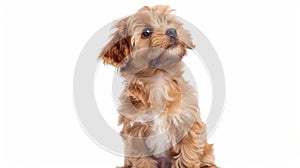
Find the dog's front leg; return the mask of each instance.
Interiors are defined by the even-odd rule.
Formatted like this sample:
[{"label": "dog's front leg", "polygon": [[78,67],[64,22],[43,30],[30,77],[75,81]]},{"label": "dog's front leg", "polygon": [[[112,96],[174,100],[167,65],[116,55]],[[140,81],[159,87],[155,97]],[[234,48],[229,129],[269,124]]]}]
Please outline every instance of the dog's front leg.
[{"label": "dog's front leg", "polygon": [[192,127],[188,133],[178,144],[174,146],[171,150],[173,161],[173,163],[172,168],[217,168],[215,164],[214,163],[214,158],[212,146],[206,143],[206,138],[205,127],[204,123],[199,119],[201,118],[197,118]]},{"label": "dog's front leg", "polygon": [[122,116],[120,116],[120,123],[124,124],[123,125],[123,128],[121,132],[121,136],[123,137],[125,152],[124,166],[120,168],[157,168],[157,161],[153,158],[150,155],[149,150],[144,140],[143,139],[151,134],[151,130],[147,124],[138,123],[138,122],[131,125],[131,121],[126,118]]}]

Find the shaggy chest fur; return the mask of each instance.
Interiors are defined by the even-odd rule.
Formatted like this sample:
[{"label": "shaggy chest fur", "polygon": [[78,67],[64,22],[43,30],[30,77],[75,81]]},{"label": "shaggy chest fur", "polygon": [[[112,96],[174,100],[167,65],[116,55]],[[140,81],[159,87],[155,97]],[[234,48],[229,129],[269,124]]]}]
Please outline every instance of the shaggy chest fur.
[{"label": "shaggy chest fur", "polygon": [[[152,158],[157,166],[163,168],[170,167],[170,165],[179,164],[174,162],[181,152],[180,145],[182,143],[188,144],[193,143],[200,144],[199,140],[195,137],[202,133],[204,129],[200,116],[197,97],[193,88],[182,76],[183,65],[180,58],[176,57],[168,52],[154,50],[145,50],[137,52],[131,56],[126,66],[120,69],[121,75],[124,77],[126,86],[120,97],[121,105],[118,111],[120,112],[119,124],[123,124],[123,128],[121,132],[124,142],[126,155],[141,158]],[[182,142],[187,136],[191,138],[186,142]]]},{"label": "shaggy chest fur", "polygon": [[[179,143],[182,138],[187,134],[191,126],[195,119],[198,115],[197,111],[193,110],[187,106],[178,114],[172,114],[164,113],[158,116],[154,115],[150,116],[149,115],[141,116],[137,117],[137,121],[131,121],[130,126],[127,131],[128,135],[144,136],[145,147],[148,151],[151,156],[156,160],[158,168],[170,168],[173,162],[173,157],[171,154],[170,149],[178,143]],[[132,145],[130,150],[136,150],[138,151],[142,149],[135,148],[136,145]],[[152,117],[153,120],[150,121],[148,120]]]},{"label": "shaggy chest fur", "polygon": [[[142,111],[142,112],[135,107],[128,98],[128,92],[124,91],[120,99],[123,103],[119,109],[120,115],[119,124],[123,124],[123,128],[121,134],[125,140],[128,137],[139,137],[143,139],[145,146],[141,147],[138,145],[130,145],[131,149],[138,151],[146,148],[149,154],[157,159],[157,161],[162,162],[162,164],[167,164],[171,158],[170,157],[169,149],[178,143],[188,132],[197,117],[199,117],[199,114],[196,96],[188,93],[193,93],[193,88],[186,82],[184,80],[180,81],[182,90],[181,95],[181,99],[179,108],[173,112],[173,108],[168,108],[163,110],[155,111],[158,109],[152,108]],[[164,105],[165,108],[168,103],[167,101]]]}]

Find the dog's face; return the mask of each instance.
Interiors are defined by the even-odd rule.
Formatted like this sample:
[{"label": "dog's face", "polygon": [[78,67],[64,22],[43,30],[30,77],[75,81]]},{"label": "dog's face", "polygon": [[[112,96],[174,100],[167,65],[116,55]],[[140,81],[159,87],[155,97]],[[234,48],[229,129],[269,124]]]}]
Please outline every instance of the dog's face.
[{"label": "dog's face", "polygon": [[100,56],[104,61],[105,64],[110,64],[117,67],[121,64],[125,64],[131,54],[140,49],[147,48],[158,48],[163,49],[167,51],[172,55],[181,57],[186,54],[186,49],[192,49],[194,46],[191,40],[190,35],[183,27],[181,23],[177,21],[176,17],[170,14],[172,10],[167,6],[154,6],[153,8],[145,7],[141,8],[138,12],[130,16],[120,20],[114,25],[115,32],[112,35],[111,39],[108,43],[103,49]]},{"label": "dog's face", "polygon": [[186,50],[194,47],[189,34],[183,27],[176,17],[170,14],[172,10],[167,6],[156,6],[152,7],[143,7],[135,14],[120,20],[114,26],[115,31],[112,35],[111,39],[101,52],[100,57],[105,63],[118,67],[127,85],[126,101],[129,100],[134,107],[139,111],[145,113],[145,111],[166,111],[179,112],[181,105],[181,90],[180,85],[177,79],[181,74],[182,63],[180,64],[182,57],[186,54]]}]

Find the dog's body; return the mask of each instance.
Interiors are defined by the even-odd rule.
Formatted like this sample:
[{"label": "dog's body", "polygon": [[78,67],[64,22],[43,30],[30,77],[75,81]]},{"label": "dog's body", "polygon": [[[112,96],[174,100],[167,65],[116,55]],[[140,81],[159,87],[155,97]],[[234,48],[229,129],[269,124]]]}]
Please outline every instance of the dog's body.
[{"label": "dog's body", "polygon": [[208,167],[215,168],[212,145],[207,144],[206,137],[205,124],[201,121],[197,98],[194,90],[190,84],[183,78],[183,64],[181,59],[186,53],[186,48],[191,49],[194,47],[190,39],[190,35],[174,17],[169,14],[172,10],[165,6],[156,6],[152,8],[144,7],[135,14],[119,21],[115,26],[116,30],[111,40],[99,56],[105,61],[103,62],[111,64],[119,68],[121,75],[124,79],[126,87],[120,97],[121,101],[119,123],[124,125],[120,135],[124,138],[126,155],[124,164],[124,168],[197,168]]}]

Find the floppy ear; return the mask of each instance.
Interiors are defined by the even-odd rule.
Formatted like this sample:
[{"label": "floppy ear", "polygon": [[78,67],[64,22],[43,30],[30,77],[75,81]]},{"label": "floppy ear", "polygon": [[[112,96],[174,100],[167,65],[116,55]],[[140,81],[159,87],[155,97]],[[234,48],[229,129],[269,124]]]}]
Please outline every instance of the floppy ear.
[{"label": "floppy ear", "polygon": [[192,40],[191,36],[189,32],[183,28],[182,29],[182,34],[181,38],[182,38],[181,40],[183,41],[184,45],[185,48],[190,49],[194,49],[195,47],[195,45]]},{"label": "floppy ear", "polygon": [[191,43],[185,44],[185,46],[187,49],[191,49],[191,50],[195,48],[196,46],[193,42],[189,42]]},{"label": "floppy ear", "polygon": [[118,66],[122,61],[122,60],[130,55],[131,45],[131,38],[127,33],[127,18],[126,18],[119,20],[113,27],[114,30],[115,28],[115,32],[111,35],[111,39],[110,40],[102,50],[99,57],[101,59],[103,59],[104,64],[110,64],[114,66]]}]

